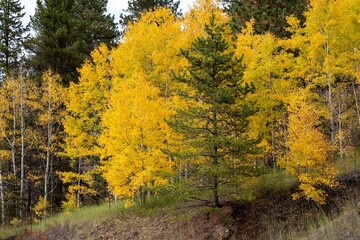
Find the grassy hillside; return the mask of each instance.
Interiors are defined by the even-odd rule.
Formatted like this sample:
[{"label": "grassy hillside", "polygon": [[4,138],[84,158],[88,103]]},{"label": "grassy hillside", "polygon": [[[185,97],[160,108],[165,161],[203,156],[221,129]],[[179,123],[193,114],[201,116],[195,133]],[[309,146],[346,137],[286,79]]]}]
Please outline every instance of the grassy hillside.
[{"label": "grassy hillside", "polygon": [[[295,190],[296,183],[293,178],[278,172],[272,172],[261,177],[258,182],[244,191],[243,198],[235,200],[229,196],[223,195],[221,208],[212,209],[206,201],[195,200],[191,198],[180,198],[175,194],[159,197],[151,197],[145,206],[136,205],[125,209],[122,202],[86,207],[70,213],[64,213],[45,219],[39,223],[25,226],[3,228],[0,232],[0,239],[21,239],[21,235],[28,239],[350,239],[360,238],[360,221],[358,204],[360,200],[360,179],[358,174],[343,175],[342,180],[343,187],[335,191],[329,192],[329,202],[324,206],[320,206],[314,203],[303,200],[293,201],[290,194]],[[248,198],[250,194],[254,198]],[[202,196],[205,200],[207,196]]]}]

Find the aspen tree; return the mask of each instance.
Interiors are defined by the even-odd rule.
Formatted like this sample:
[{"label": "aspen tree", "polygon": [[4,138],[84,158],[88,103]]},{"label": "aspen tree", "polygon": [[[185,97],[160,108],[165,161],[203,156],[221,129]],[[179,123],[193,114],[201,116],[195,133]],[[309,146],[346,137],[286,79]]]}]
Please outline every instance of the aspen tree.
[{"label": "aspen tree", "polygon": [[[65,103],[68,113],[63,119],[64,130],[66,135],[65,140],[64,155],[71,158],[71,164],[76,172],[63,172],[59,173],[63,181],[68,182],[72,184],[67,195],[68,205],[71,209],[69,202],[74,203],[79,207],[81,194],[96,194],[91,188],[94,183],[91,178],[99,162],[99,148],[98,138],[102,131],[101,119],[102,115],[106,109],[109,96],[109,92],[112,86],[111,81],[112,75],[109,60],[110,52],[106,45],[102,44],[91,53],[92,58],[92,62],[86,61],[79,71],[80,74],[79,83],[71,83],[68,91],[67,100]],[[76,194],[76,201],[73,201],[73,194]],[[89,186],[81,186],[82,182]]]},{"label": "aspen tree", "polygon": [[166,107],[166,102],[160,95],[159,89],[146,80],[145,76],[140,74],[135,74],[131,77],[126,79],[116,79],[111,94],[109,103],[109,109],[105,112],[103,120],[104,131],[100,139],[101,143],[104,148],[103,159],[103,174],[113,194],[121,198],[125,198],[128,204],[132,204],[132,197],[139,196],[142,204],[145,203],[147,191],[153,189],[157,186],[167,183],[167,178],[172,171],[172,165],[167,156],[162,150],[166,148],[166,140],[170,131],[164,119],[169,118],[171,112]]},{"label": "aspen tree", "polygon": [[326,186],[332,188],[336,187],[338,184],[336,180],[337,169],[334,166],[329,157],[332,149],[330,142],[326,140],[324,136],[318,128],[320,122],[317,110],[307,102],[309,94],[305,90],[293,94],[293,97],[289,104],[289,118],[288,135],[286,145],[290,151],[279,161],[279,165],[287,170],[288,172],[297,177],[300,183],[299,188],[299,192],[293,195],[294,200],[304,196],[307,200],[312,200],[320,204],[326,204],[326,192],[318,186]]},{"label": "aspen tree", "polygon": [[55,152],[59,147],[59,142],[60,128],[61,120],[64,115],[65,88],[61,84],[61,79],[59,75],[50,70],[43,73],[42,80],[42,90],[40,102],[40,110],[39,123],[45,130],[46,138],[46,142],[42,144],[46,154],[44,177],[43,208],[42,207],[43,214],[47,214],[48,202],[48,196],[50,191],[53,191],[53,189],[49,189],[49,180],[53,178],[52,174],[53,172],[52,165]]}]

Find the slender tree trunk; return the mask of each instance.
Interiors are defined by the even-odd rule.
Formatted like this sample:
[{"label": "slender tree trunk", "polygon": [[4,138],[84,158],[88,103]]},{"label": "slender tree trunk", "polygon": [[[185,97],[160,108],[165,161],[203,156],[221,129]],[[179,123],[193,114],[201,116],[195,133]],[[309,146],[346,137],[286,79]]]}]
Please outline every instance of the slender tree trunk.
[{"label": "slender tree trunk", "polygon": [[140,197],[140,203],[143,207],[145,205],[146,201],[146,190],[144,186],[141,186],[139,191]]},{"label": "slender tree trunk", "polygon": [[344,156],[343,151],[344,153],[343,148],[343,136],[342,129],[341,108],[341,102],[339,98],[338,105],[339,105],[338,108],[338,115],[339,127],[338,132],[339,138],[338,136],[339,140],[339,156],[341,161],[343,161],[343,154]]},{"label": "slender tree trunk", "polygon": [[12,85],[13,91],[12,101],[13,115],[13,122],[12,137],[12,141],[9,143],[11,148],[12,162],[13,168],[13,172],[15,179],[16,177],[16,165],[15,152],[15,148],[16,130],[16,94],[15,83],[15,79],[13,79],[13,87]]},{"label": "slender tree trunk", "polygon": [[354,82],[356,80],[353,80],[352,83],[352,88],[354,95],[355,102],[356,106],[356,110],[358,118],[359,126],[360,124],[360,115],[359,104],[357,96],[357,93]]},{"label": "slender tree trunk", "polygon": [[[330,130],[331,144],[334,144],[335,140],[335,132],[334,117],[333,102],[332,95],[332,91],[331,78],[328,72],[325,75],[327,86],[328,84],[328,105],[330,117]],[[327,57],[328,56],[330,55],[328,43],[326,43],[325,47]],[[327,38],[329,37],[327,36],[326,36]]]},{"label": "slender tree trunk", "polygon": [[47,132],[47,144],[46,163],[45,169],[44,184],[44,213],[45,213],[47,209],[47,205],[48,187],[49,172],[51,155],[52,133],[52,127],[50,119],[51,115],[51,100],[50,102],[51,97],[49,97],[48,106],[48,113]]},{"label": "slender tree trunk", "polygon": [[80,177],[81,173],[81,166],[82,158],[79,158],[78,165],[78,175],[79,173],[78,183],[77,198],[76,197],[77,201],[76,203],[78,208],[79,206],[80,208],[80,191],[81,181]]},{"label": "slender tree trunk", "polygon": [[[214,174],[213,175],[213,195],[212,206],[214,207],[218,207],[220,206],[219,202],[218,187],[218,174],[216,173]],[[216,161],[214,157],[213,162],[213,164],[215,165],[219,164],[217,162],[217,159]]]},{"label": "slender tree trunk", "polygon": [[332,91],[330,76],[327,74],[326,73],[326,78],[328,86],[328,105],[330,117],[330,131],[331,143],[334,144],[335,138],[335,128],[334,123],[333,108]]},{"label": "slender tree trunk", "polygon": [[5,223],[5,205],[4,196],[3,179],[2,170],[1,159],[0,162],[0,195],[1,211],[1,225],[2,227]]},{"label": "slender tree trunk", "polygon": [[[213,195],[212,204],[213,207],[218,207],[220,206],[219,202],[218,187],[218,166],[219,162],[218,155],[218,147],[216,143],[213,147],[212,152],[213,150],[212,161],[212,165],[214,169],[212,176],[213,179],[211,180],[213,181],[212,186]],[[216,138],[218,137],[217,115],[217,113],[215,112],[213,112],[213,127],[214,125],[213,137]]]},{"label": "slender tree trunk", "polygon": [[271,163],[273,168],[275,169],[276,167],[276,163],[275,148],[275,138],[274,134],[275,136],[274,126],[272,122],[271,138],[272,150],[271,154],[272,158],[272,163]]},{"label": "slender tree trunk", "polygon": [[20,211],[20,217],[22,217],[23,202],[24,190],[24,168],[25,148],[25,127],[24,108],[24,84],[23,79],[20,79],[20,108],[21,128],[21,152],[20,173],[21,171],[20,178],[20,202],[21,206]]},{"label": "slender tree trunk", "polygon": [[[51,188],[50,187],[51,191],[54,191],[54,187],[53,170],[53,158],[51,158],[50,161],[50,167],[49,180]],[[53,194],[51,194],[50,197],[50,213],[52,216],[53,212]]]},{"label": "slender tree trunk", "polygon": [[51,142],[51,129],[50,122],[48,122],[48,127],[47,146],[46,163],[45,169],[44,184],[44,213],[46,212],[47,208],[47,204],[48,188],[49,170],[50,166],[50,162],[51,154],[50,150]]},{"label": "slender tree trunk", "polygon": [[[145,205],[146,197],[146,193],[145,182],[143,178],[142,183],[142,185],[139,190],[140,197],[140,201],[141,205]],[[140,141],[139,150],[141,151],[145,151],[144,136],[143,129],[141,126],[140,131]],[[142,164],[141,168],[143,172],[145,169],[145,164],[143,160],[142,159]]]}]

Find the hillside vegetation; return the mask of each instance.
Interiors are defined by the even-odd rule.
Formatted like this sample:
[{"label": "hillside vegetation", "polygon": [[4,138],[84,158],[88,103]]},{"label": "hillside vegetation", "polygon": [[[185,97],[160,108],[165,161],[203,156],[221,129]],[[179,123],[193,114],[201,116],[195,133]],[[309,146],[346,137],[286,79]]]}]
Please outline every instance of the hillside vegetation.
[{"label": "hillside vegetation", "polygon": [[[62,236],[71,239],[83,238],[216,239],[296,238],[304,235],[337,238],[336,233],[327,230],[345,218],[357,224],[357,210],[346,206],[357,206],[358,194],[356,190],[360,143],[360,110],[359,103],[360,69],[360,0],[321,0],[299,1],[293,6],[284,7],[276,0],[273,6],[255,0],[245,4],[253,17],[244,22],[246,12],[237,14],[243,7],[232,1],[223,1],[224,8],[215,0],[198,0],[188,12],[181,16],[177,1],[129,1],[128,17],[122,15],[123,33],[117,33],[111,16],[105,14],[107,0],[86,1],[49,0],[38,2],[31,26],[37,34],[29,39],[17,40],[31,52],[21,60],[17,49],[6,58],[11,49],[0,39],[0,63],[15,63],[1,65],[0,104],[0,218],[3,231],[11,231],[11,226],[26,226],[24,236],[35,234],[52,239]],[[3,14],[12,10],[19,19],[22,8],[15,8],[20,2],[6,0],[14,7],[5,11],[5,5],[0,1],[0,21],[10,20]],[[264,26],[275,23],[278,9],[283,9],[281,24],[286,27]],[[254,9],[263,8],[269,19],[268,23]],[[318,222],[322,216],[328,223]]]},{"label": "hillside vegetation", "polygon": [[[246,198],[236,201],[221,201],[222,207],[215,209],[211,207],[211,203],[198,200],[191,198],[185,199],[176,194],[150,198],[145,205],[135,205],[126,209],[123,202],[113,203],[105,203],[100,206],[85,207],[79,210],[69,213],[63,213],[43,220],[39,223],[20,227],[5,228],[0,234],[0,239],[200,239],[330,239],[356,239],[360,237],[359,227],[360,223],[360,192],[359,188],[360,180],[360,174],[353,174],[342,178],[343,189],[329,193],[328,203],[324,206],[301,200],[293,201],[290,194],[296,190],[294,182],[289,179],[288,184],[283,185],[276,181],[269,183],[266,188],[259,189],[260,185],[251,187],[253,192],[258,191],[257,197],[249,202]],[[277,172],[266,175],[262,181],[285,178],[283,173]]]}]

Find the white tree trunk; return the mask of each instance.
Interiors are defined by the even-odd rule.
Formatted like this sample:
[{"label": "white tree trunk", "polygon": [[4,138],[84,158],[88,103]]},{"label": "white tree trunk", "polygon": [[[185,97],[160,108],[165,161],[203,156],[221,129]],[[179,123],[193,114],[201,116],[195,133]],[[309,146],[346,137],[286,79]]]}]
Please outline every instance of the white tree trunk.
[{"label": "white tree trunk", "polygon": [[16,178],[16,165],[15,152],[15,148],[16,130],[16,104],[15,83],[15,79],[13,79],[13,95],[12,99],[13,115],[13,124],[12,135],[12,139],[11,143],[9,140],[9,142],[11,149],[12,160],[13,170],[14,177]]},{"label": "white tree trunk", "polygon": [[49,171],[51,158],[51,154],[52,134],[52,124],[50,119],[51,117],[52,112],[51,111],[51,97],[49,97],[48,106],[48,113],[47,132],[47,144],[46,163],[45,169],[44,184],[44,213],[45,213],[47,209],[47,205],[48,187]]},{"label": "white tree trunk", "polygon": [[330,129],[331,143],[334,144],[335,138],[335,134],[334,136],[335,130],[334,122],[333,109],[332,91],[331,81],[330,78],[327,73],[326,78],[326,79],[328,86],[328,105],[330,117]]},{"label": "white tree trunk", "polygon": [[25,88],[24,84],[23,79],[20,79],[20,111],[21,127],[20,125],[21,131],[21,150],[20,169],[20,219],[22,216],[23,207],[24,185],[24,168],[25,148],[25,127],[24,108],[24,88]]},{"label": "white tree trunk", "polygon": [[341,162],[343,159],[344,152],[343,149],[343,138],[342,127],[341,110],[341,102],[339,98],[338,105],[339,105],[338,108],[339,109],[338,112],[339,130],[338,128],[339,142],[339,155]]},{"label": "white tree trunk", "polygon": [[355,102],[356,106],[356,110],[358,118],[359,126],[360,124],[360,115],[359,104],[357,96],[357,93],[354,82],[356,80],[353,80],[352,83],[352,87],[354,95]]},{"label": "white tree trunk", "polygon": [[1,225],[3,226],[5,223],[5,209],[4,192],[3,183],[2,176],[3,178],[2,172],[1,159],[0,162],[0,195],[1,211]]},{"label": "white tree trunk", "polygon": [[[77,207],[80,207],[80,192],[81,180],[79,176],[78,180],[78,184],[77,197],[77,203],[76,201]],[[81,171],[81,160],[83,159],[79,158],[78,165],[78,173],[80,177]]]}]

